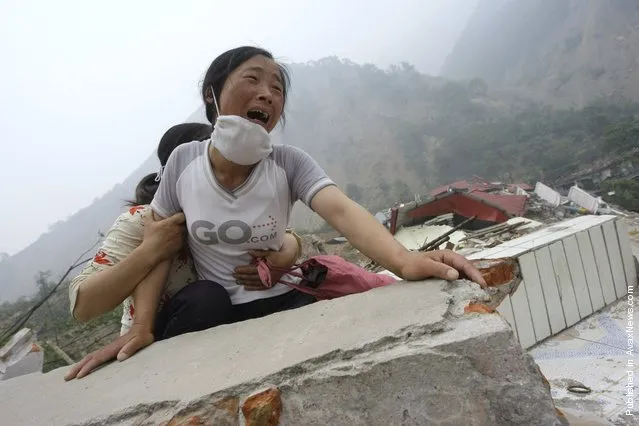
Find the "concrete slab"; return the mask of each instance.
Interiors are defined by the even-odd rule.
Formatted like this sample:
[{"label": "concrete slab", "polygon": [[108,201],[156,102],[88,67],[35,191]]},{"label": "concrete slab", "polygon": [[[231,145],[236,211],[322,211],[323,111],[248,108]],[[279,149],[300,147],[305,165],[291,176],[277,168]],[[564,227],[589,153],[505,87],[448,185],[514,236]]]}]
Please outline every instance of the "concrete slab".
[{"label": "concrete slab", "polygon": [[420,283],[403,283],[258,319],[189,334],[155,344],[126,361],[109,365],[83,379],[64,383],[65,367],[44,375],[19,377],[0,384],[0,416],[3,424],[159,424],[173,418],[172,426],[197,415],[206,424],[239,424],[240,416],[280,416],[280,424],[330,425],[447,424],[487,425],[498,424],[544,425],[560,424],[549,391],[531,357],[523,351],[506,321],[498,314],[463,314],[469,300],[486,301],[489,296],[476,285],[461,281],[450,283],[431,281]]}]

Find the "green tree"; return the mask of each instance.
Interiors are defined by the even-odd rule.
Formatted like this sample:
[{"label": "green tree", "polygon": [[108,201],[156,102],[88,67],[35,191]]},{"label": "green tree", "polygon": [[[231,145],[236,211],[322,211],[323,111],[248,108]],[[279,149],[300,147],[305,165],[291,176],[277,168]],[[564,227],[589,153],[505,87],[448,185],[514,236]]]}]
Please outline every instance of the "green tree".
[{"label": "green tree", "polygon": [[[606,201],[615,204],[632,211],[639,212],[639,182],[629,179],[622,179],[618,180],[609,180],[602,182],[601,187],[605,194],[602,198]],[[612,195],[608,195],[608,193],[612,193]]]},{"label": "green tree", "polygon": [[639,120],[635,118],[628,118],[611,125],[606,129],[605,138],[605,148],[612,151],[621,151],[630,149],[639,146]]}]

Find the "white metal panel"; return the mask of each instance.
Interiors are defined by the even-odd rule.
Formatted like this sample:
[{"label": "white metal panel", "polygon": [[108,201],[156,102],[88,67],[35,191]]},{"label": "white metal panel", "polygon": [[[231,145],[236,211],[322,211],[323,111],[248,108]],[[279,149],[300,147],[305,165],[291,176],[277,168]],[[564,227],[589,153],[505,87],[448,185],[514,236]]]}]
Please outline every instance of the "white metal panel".
[{"label": "white metal panel", "polygon": [[627,286],[637,285],[637,273],[631,247],[627,224],[622,220],[617,220],[616,223],[617,232],[626,279]]},{"label": "white metal panel", "polygon": [[590,297],[586,276],[585,268],[582,262],[580,254],[579,247],[576,236],[570,236],[563,240],[564,249],[566,256],[569,270],[581,318],[584,318],[593,313],[593,309]]},{"label": "white metal panel", "polygon": [[591,240],[600,281],[603,293],[605,303],[608,305],[616,300],[616,295],[609,261],[601,227],[595,227],[588,230]]},{"label": "white metal panel", "polygon": [[601,309],[605,306],[603,291],[599,279],[599,274],[592,245],[588,231],[582,231],[576,235],[579,248],[579,252],[586,276],[586,280],[592,305],[594,311]]},{"label": "white metal panel", "polygon": [[500,250],[496,250],[491,253],[491,257],[489,258],[516,258],[522,255],[523,254],[521,250],[515,247],[505,247]]},{"label": "white metal panel", "polygon": [[617,235],[616,228],[614,222],[607,222],[602,225],[603,233],[608,255],[610,266],[612,273],[613,281],[617,300],[627,294],[627,290],[625,272]]},{"label": "white metal panel", "polygon": [[523,251],[528,251],[545,244],[555,241],[571,234],[571,227],[561,222],[562,226],[554,226],[537,231],[503,244],[507,247],[515,247]]},{"label": "white metal panel", "polygon": [[589,210],[590,212],[595,213],[599,204],[597,199],[585,191],[576,186],[570,188],[568,196],[569,199],[579,206]]},{"label": "white metal panel", "polygon": [[547,310],[538,270],[537,264],[534,253],[526,253],[519,258],[519,262],[523,279],[523,281],[516,291],[524,291],[523,287],[525,287],[537,341],[544,339],[550,336],[551,332],[549,323]]},{"label": "white metal panel", "polygon": [[503,248],[499,249],[493,248],[489,248],[472,254],[467,257],[470,259],[490,259],[495,258],[494,253],[497,253],[503,250]]},{"label": "white metal panel", "polygon": [[535,251],[536,260],[547,309],[551,330],[553,335],[561,331],[566,328],[566,324],[560,297],[557,285],[549,248],[543,247]]},{"label": "white metal panel", "polygon": [[573,224],[572,227],[575,231],[579,231],[588,229],[602,224],[607,222],[616,220],[617,218],[616,216],[608,215],[590,215],[586,216],[582,216],[585,220]]},{"label": "white metal panel", "polygon": [[567,261],[564,251],[563,243],[560,241],[553,244],[549,247],[561,302],[567,326],[569,327],[577,323],[581,319]]},{"label": "white metal panel", "polygon": [[502,315],[513,329],[516,337],[519,341],[516,324],[511,301],[509,294],[501,303],[497,308],[498,312]]},{"label": "white metal panel", "polygon": [[535,335],[534,328],[529,308],[528,300],[524,286],[525,282],[522,282],[516,292],[510,296],[511,303],[517,329],[517,333],[520,343],[525,350],[532,346],[537,342]]},{"label": "white metal panel", "polygon": [[561,199],[561,195],[555,191],[551,188],[545,185],[541,182],[537,182],[534,192],[542,199],[550,204],[555,207],[559,206]]},{"label": "white metal panel", "polygon": [[577,220],[558,223],[546,229],[547,233],[546,235],[541,235],[537,238],[533,239],[532,241],[536,246],[540,246],[553,243],[570,235],[572,235],[579,231],[592,228],[608,221],[614,220],[614,216],[582,216]]},{"label": "white metal panel", "polygon": [[563,239],[578,232],[611,220],[614,220],[615,216],[599,216],[585,215],[555,224],[547,228],[542,229],[523,236],[519,238],[507,241],[500,245],[489,250],[492,250],[487,253],[491,258],[502,257],[506,249],[516,249],[508,251],[509,256],[518,256],[522,254]]}]

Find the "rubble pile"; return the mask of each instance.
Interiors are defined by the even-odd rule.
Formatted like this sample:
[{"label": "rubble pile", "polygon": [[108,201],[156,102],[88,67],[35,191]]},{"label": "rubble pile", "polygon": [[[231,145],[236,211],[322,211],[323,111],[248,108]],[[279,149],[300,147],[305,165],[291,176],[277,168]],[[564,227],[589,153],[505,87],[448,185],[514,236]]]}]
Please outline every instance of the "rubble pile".
[{"label": "rubble pile", "polygon": [[[612,214],[622,217],[628,226],[631,240],[639,245],[639,213],[631,212],[605,202],[574,186],[566,196],[539,182],[535,187],[525,184],[508,184],[479,180],[472,183],[461,181],[432,190],[429,199],[396,204],[393,208],[376,214],[382,224],[391,230],[397,240],[409,250],[421,250],[450,249],[466,256],[523,236],[529,233],[578,216],[592,214]],[[304,258],[320,254],[335,254],[372,271],[381,269],[335,233],[329,233],[322,235],[304,235]],[[455,194],[462,194],[475,201],[450,203],[452,210],[441,214],[441,200]],[[502,222],[494,224],[482,220],[481,215],[495,217],[495,212],[506,215]],[[422,211],[426,219],[421,219],[410,212]],[[472,217],[477,217],[482,226],[473,226]],[[522,196],[526,196],[524,208],[519,204]],[[487,206],[494,211],[487,214],[482,209]],[[472,226],[460,226],[465,220]],[[440,203],[431,209],[428,204]],[[391,210],[397,210],[394,220]],[[438,214],[429,217],[435,210]],[[482,203],[472,203],[481,199]]]}]

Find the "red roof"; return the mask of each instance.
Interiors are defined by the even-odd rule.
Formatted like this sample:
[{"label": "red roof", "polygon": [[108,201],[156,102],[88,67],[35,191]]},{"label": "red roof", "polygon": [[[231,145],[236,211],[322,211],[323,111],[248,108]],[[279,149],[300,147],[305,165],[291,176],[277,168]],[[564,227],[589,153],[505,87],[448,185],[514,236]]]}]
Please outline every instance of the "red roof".
[{"label": "red roof", "polygon": [[485,192],[506,187],[513,192],[516,185],[526,191],[530,191],[534,189],[533,187],[525,183],[507,184],[509,185],[499,184],[495,184],[485,181],[478,181],[470,183],[465,180],[461,180],[445,185],[443,185],[432,190],[429,194],[433,198],[453,190],[471,192]]},{"label": "red roof", "polygon": [[525,212],[525,205],[527,200],[527,196],[521,195],[497,194],[478,191],[472,191],[468,194],[478,198],[479,198],[501,208],[501,209],[513,216],[523,216]]},{"label": "red roof", "polygon": [[522,216],[525,210],[526,196],[494,194],[487,193],[480,191],[466,192],[454,192],[442,195],[431,200],[419,206],[407,213],[408,218],[431,217],[449,213],[455,213],[465,217],[470,217],[474,216],[479,220],[491,222],[500,223],[507,221],[511,216]]},{"label": "red roof", "polygon": [[464,179],[460,181],[454,182],[450,184],[440,186],[434,189],[430,192],[430,196],[434,197],[440,195],[449,191],[449,189],[457,189],[461,190],[468,189],[469,185]]},{"label": "red roof", "polygon": [[483,182],[476,182],[470,183],[464,180],[460,180],[449,184],[438,187],[431,191],[429,195],[433,197],[449,192],[449,190],[455,190],[472,192],[473,191],[487,191],[501,187],[499,185]]},{"label": "red roof", "polygon": [[500,207],[493,204],[471,194],[459,192],[452,192],[433,199],[407,213],[408,218],[434,217],[450,213],[454,213],[466,217],[471,217],[475,216],[478,220],[496,223],[506,222],[509,218],[509,214]]}]

